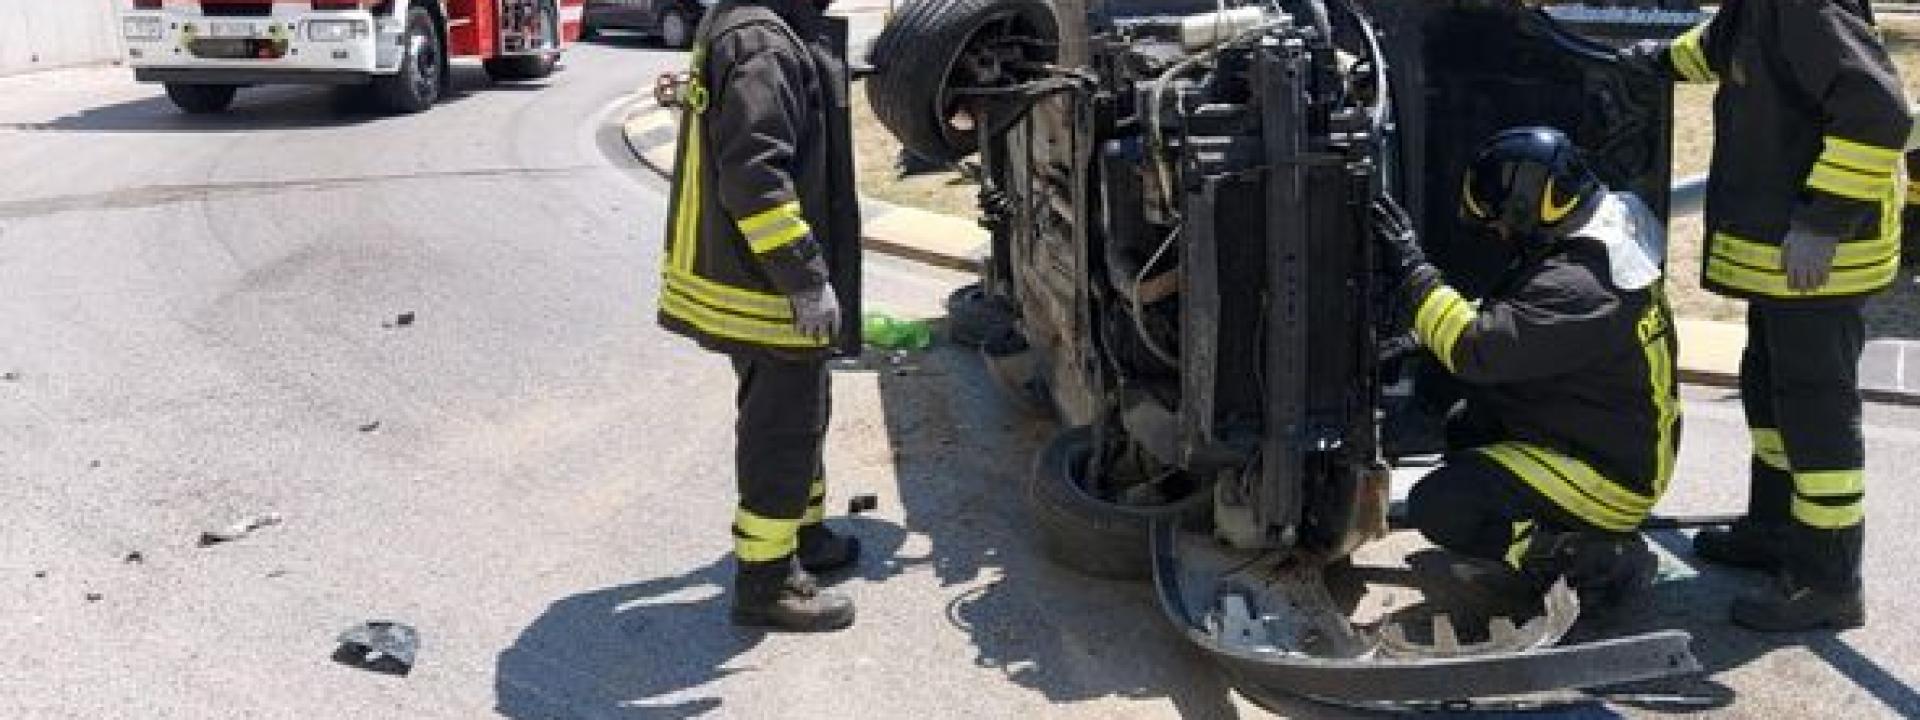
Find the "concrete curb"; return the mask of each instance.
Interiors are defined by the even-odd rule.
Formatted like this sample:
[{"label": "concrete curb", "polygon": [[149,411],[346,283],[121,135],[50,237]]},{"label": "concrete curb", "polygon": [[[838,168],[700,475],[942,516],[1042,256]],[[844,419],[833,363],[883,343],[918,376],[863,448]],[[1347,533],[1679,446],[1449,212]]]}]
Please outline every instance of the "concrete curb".
[{"label": "concrete curb", "polygon": [[[860,199],[864,217],[863,244],[872,251],[950,269],[977,273],[985,259],[990,235],[973,222],[951,216],[914,209],[864,197]],[[1745,324],[1705,320],[1677,320],[1681,342],[1678,375],[1683,383],[1738,389],[1739,366],[1746,339]],[[1874,402],[1920,406],[1920,342],[1893,340],[1870,341],[1862,367],[1862,395]],[[664,180],[670,178],[674,159],[676,121],[672,113],[648,99],[632,104],[623,123],[623,135],[630,150],[646,168]]]}]

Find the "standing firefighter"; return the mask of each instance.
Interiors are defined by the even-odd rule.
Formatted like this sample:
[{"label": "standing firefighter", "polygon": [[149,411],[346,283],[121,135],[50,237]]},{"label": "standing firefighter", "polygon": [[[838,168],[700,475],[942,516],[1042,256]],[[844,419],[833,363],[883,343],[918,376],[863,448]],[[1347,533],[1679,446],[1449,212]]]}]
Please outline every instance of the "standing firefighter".
[{"label": "standing firefighter", "polygon": [[1776,631],[1857,627],[1865,622],[1860,568],[1863,539],[1864,457],[1857,369],[1864,342],[1863,302],[1892,283],[1899,265],[1902,183],[1901,152],[1912,124],[1896,73],[1862,0],[1727,0],[1713,18],[1669,44],[1636,47],[1628,59],[1683,81],[1721,82],[1715,99],[1715,148],[1706,200],[1705,286],[1719,294],[1748,301],[1748,342],[1741,368],[1742,396],[1754,446],[1748,514],[1729,529],[1703,532],[1695,540],[1696,554],[1710,561],[1782,571],[1778,586],[1734,601],[1732,620],[1751,629]]},{"label": "standing firefighter", "polygon": [[731,358],[737,378],[736,468],[740,499],[732,529],[738,563],[732,617],[737,624],[803,631],[832,630],[851,625],[855,608],[846,596],[821,591],[809,573],[842,569],[857,560],[859,543],[825,528],[823,443],[829,416],[828,358],[836,350],[857,352],[859,274],[858,223],[852,167],[844,23],[823,16],[824,0],[724,0],[708,13],[692,51],[663,269],[660,320],[665,327]]},{"label": "standing firefighter", "polygon": [[1656,567],[1637,529],[1668,486],[1681,427],[1674,367],[1676,341],[1660,285],[1664,232],[1650,210],[1632,193],[1611,193],[1588,169],[1577,149],[1560,131],[1521,127],[1495,136],[1470,165],[1461,198],[1462,212],[1515,258],[1491,294],[1475,303],[1448,286],[1438,270],[1427,264],[1404,215],[1388,208],[1378,216],[1383,251],[1414,316],[1414,333],[1444,368],[1466,383],[1468,400],[1449,418],[1447,461],[1413,487],[1408,504],[1409,519],[1429,540],[1461,557],[1441,567],[1442,588],[1463,592],[1496,616],[1537,611],[1539,599],[1555,580],[1564,578],[1582,598],[1582,606],[1605,614],[1650,586]]}]

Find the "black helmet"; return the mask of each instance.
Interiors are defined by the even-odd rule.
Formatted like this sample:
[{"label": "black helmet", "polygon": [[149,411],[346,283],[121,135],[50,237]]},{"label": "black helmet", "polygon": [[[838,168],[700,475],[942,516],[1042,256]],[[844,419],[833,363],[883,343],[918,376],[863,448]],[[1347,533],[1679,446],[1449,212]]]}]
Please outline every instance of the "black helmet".
[{"label": "black helmet", "polygon": [[1576,227],[1594,206],[1603,186],[1586,164],[1577,146],[1561,131],[1544,127],[1526,127],[1504,130],[1486,143],[1470,166],[1463,183],[1462,212],[1474,221],[1503,228],[1510,237],[1519,240],[1541,237],[1556,238]]}]

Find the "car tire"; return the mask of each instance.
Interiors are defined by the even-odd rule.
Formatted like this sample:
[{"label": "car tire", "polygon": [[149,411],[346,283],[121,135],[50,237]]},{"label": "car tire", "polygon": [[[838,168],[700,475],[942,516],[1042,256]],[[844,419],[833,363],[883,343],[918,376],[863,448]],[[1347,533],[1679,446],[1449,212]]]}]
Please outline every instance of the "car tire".
[{"label": "car tire", "polygon": [[183,83],[165,83],[165,92],[174,105],[182,111],[189,114],[212,114],[224,112],[230,107],[238,90],[238,86]]},{"label": "car tire", "polygon": [[675,49],[686,49],[692,45],[694,32],[694,24],[688,13],[682,7],[674,6],[664,11],[658,22],[658,37],[663,46]]},{"label": "car tire", "polygon": [[444,57],[433,15],[423,7],[415,6],[408,12],[408,49],[396,75],[376,77],[371,86],[372,94],[379,105],[387,111],[405,114],[422,112],[433,106],[439,98],[444,84]]},{"label": "car tire", "polygon": [[875,116],[908,150],[930,161],[949,165],[976,151],[978,140],[974,131],[954,127],[949,120],[947,86],[964,52],[978,40],[983,29],[1000,21],[1014,21],[1049,39],[1058,38],[1058,22],[1047,0],[908,0],[874,42],[871,58],[878,71],[869,81],[868,94]]},{"label": "car tire", "polygon": [[946,300],[948,341],[958,345],[976,348],[984,346],[1001,328],[1010,328],[1013,323],[1013,313],[1006,302],[989,294],[981,283],[973,283],[952,292]]},{"label": "car tire", "polygon": [[1040,452],[1028,477],[1026,497],[1042,553],[1052,562],[1080,574],[1103,579],[1131,581],[1148,579],[1152,573],[1149,546],[1149,517],[1130,513],[1090,496],[1085,488],[1084,472],[1095,448],[1092,428],[1076,427],[1060,431]]}]

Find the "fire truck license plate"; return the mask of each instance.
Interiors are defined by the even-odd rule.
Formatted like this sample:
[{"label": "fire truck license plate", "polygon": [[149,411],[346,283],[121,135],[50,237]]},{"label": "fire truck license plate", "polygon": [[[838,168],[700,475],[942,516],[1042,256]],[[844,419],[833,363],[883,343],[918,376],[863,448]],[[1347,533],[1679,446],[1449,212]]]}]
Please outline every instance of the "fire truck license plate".
[{"label": "fire truck license plate", "polygon": [[256,35],[255,28],[251,23],[219,22],[211,22],[209,26],[207,36],[213,38],[251,38]]}]

